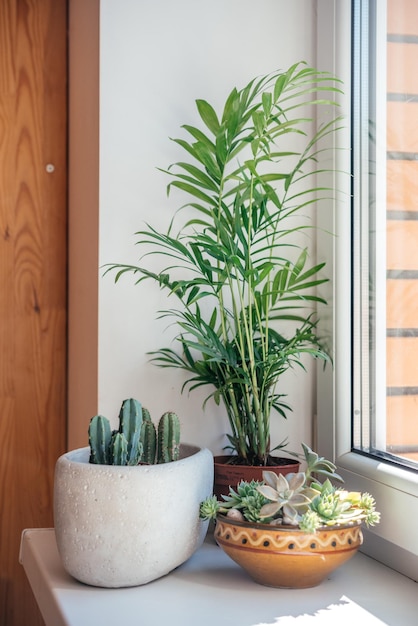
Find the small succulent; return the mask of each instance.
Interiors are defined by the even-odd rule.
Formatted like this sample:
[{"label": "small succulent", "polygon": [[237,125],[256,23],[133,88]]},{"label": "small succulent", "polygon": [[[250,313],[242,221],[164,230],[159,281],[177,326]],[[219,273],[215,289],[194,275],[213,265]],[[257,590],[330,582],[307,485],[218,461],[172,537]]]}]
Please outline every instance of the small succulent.
[{"label": "small succulent", "polygon": [[306,464],[306,469],[305,473],[306,477],[306,481],[309,485],[314,479],[314,475],[319,475],[327,477],[342,483],[343,479],[336,472],[337,467],[334,463],[320,456],[308,446],[302,442],[303,455],[294,455],[300,457]]},{"label": "small succulent", "polygon": [[[363,521],[370,526],[380,522],[380,514],[376,511],[374,498],[369,493],[351,492],[334,486],[330,479],[342,482],[342,478],[336,472],[336,466],[313,451],[307,445],[301,444],[307,467],[304,472],[292,473],[285,476],[267,470],[263,472],[263,481],[240,482],[235,490],[231,488],[228,496],[224,494],[222,503],[213,496],[201,503],[200,516],[204,519],[215,519],[219,512],[237,520],[274,525],[284,524],[296,526],[307,532],[313,532],[322,526],[352,523]],[[324,483],[319,482],[317,475],[326,476]]]},{"label": "small succulent", "polygon": [[379,521],[380,515],[375,510],[375,500],[369,493],[349,492],[340,488],[338,489],[327,479],[323,485],[317,487],[317,493],[313,499],[310,506],[311,511],[317,515],[321,525],[331,525],[347,523],[349,521],[365,520],[367,525],[373,525]]},{"label": "small succulent", "polygon": [[179,459],[180,445],[180,424],[178,416],[172,412],[167,412],[162,415],[157,429],[152,421],[148,410],[137,400],[131,398],[123,401],[119,414],[119,429],[111,431],[109,419],[98,414],[92,418],[89,425],[90,463],[112,465],[130,465],[164,463]]},{"label": "small succulent", "polygon": [[[228,516],[237,519],[241,518],[253,522],[261,522],[262,518],[260,514],[262,507],[266,505],[267,500],[259,490],[262,482],[253,480],[249,482],[240,481],[235,492],[231,487],[229,495],[224,496],[224,501],[222,505]],[[235,514],[239,511],[240,515]]]},{"label": "small succulent", "polygon": [[[306,485],[306,476],[304,472],[293,473],[287,476],[279,475],[271,471],[263,471],[264,484],[259,485],[258,490],[269,502],[260,509],[260,518],[273,523],[277,523],[279,519],[286,524],[293,524],[298,523],[302,514],[308,510],[310,501],[317,493]],[[276,517],[280,512],[281,518]]]}]

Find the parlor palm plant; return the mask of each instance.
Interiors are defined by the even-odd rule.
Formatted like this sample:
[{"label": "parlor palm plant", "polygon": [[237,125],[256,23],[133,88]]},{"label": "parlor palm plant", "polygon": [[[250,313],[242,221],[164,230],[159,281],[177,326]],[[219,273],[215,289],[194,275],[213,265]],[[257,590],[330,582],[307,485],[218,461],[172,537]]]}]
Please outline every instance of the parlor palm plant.
[{"label": "parlor palm plant", "polygon": [[[161,348],[152,354],[156,365],[183,369],[189,374],[185,384],[191,389],[207,385],[216,403],[223,401],[230,423],[229,443],[239,461],[252,465],[267,465],[271,456],[270,423],[273,410],[284,417],[290,408],[285,401],[283,391],[277,388],[280,377],[291,367],[304,365],[305,354],[326,361],[330,358],[318,335],[314,304],[323,301],[315,289],[327,280],[321,273],[324,263],[310,265],[307,247],[299,245],[303,232],[313,227],[307,213],[330,192],[320,184],[318,177],[325,171],[318,164],[325,149],[322,142],[337,129],[339,117],[335,117],[313,132],[314,117],[305,114],[307,110],[323,105],[334,111],[335,104],[328,94],[338,91],[338,80],[331,75],[299,63],[289,68],[253,80],[241,90],[232,89],[219,116],[206,100],[195,101],[203,127],[183,125],[187,138],[174,140],[187,156],[164,171],[170,178],[168,193],[174,187],[186,195],[185,205],[175,215],[167,232],[159,232],[151,224],[137,234],[144,253],[139,266],[112,264],[106,271],[116,270],[116,281],[128,271],[138,275],[137,283],[152,278],[178,305],[159,313],[174,320],[178,327],[177,346]],[[157,255],[163,266],[156,271],[143,264],[148,255]]]}]

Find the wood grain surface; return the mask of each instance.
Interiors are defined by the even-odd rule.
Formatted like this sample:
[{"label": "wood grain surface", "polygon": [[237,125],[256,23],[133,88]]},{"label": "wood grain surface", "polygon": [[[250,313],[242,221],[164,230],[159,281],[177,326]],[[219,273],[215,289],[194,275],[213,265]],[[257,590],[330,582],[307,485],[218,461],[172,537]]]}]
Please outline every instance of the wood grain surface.
[{"label": "wood grain surface", "polygon": [[0,5],[0,536],[0,625],[5,626],[35,626],[43,623],[18,558],[21,531],[25,528],[51,526],[54,463],[65,448],[66,414],[66,250],[67,212],[66,204],[67,44],[67,0],[1,0]]}]

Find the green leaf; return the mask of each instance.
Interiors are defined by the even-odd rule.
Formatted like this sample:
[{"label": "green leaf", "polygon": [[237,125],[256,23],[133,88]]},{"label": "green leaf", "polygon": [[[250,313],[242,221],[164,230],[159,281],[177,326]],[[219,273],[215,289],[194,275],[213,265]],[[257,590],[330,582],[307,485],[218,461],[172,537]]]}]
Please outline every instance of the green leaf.
[{"label": "green leaf", "polygon": [[220,168],[223,169],[227,157],[228,151],[228,146],[225,127],[221,127],[216,137],[216,156],[217,162]]},{"label": "green leaf", "polygon": [[[203,171],[197,167],[190,164],[182,162],[179,162],[175,164],[180,168],[181,168],[188,172],[195,180],[195,184],[199,184],[202,186],[215,192],[218,192],[218,185]],[[182,176],[171,172],[167,172],[173,176]]]},{"label": "green leaf", "polygon": [[214,204],[214,200],[209,196],[193,185],[180,180],[175,180],[170,183],[170,187],[175,187],[182,190],[191,195],[205,202],[210,205]]},{"label": "green leaf", "polygon": [[[197,142],[204,145],[210,153],[215,153],[215,144],[199,129],[195,127],[186,124],[181,127],[183,128],[192,135]],[[178,142],[180,140],[174,140]]]},{"label": "green leaf", "polygon": [[262,95],[262,102],[264,114],[266,118],[269,116],[271,110],[272,104],[272,94],[269,92],[263,92]]},{"label": "green leaf", "polygon": [[[205,167],[207,171],[216,181],[220,180],[222,175],[220,168],[213,155],[211,150],[209,150],[206,144],[199,142],[193,145],[198,159]],[[212,151],[216,153],[216,150]]]},{"label": "green leaf", "polygon": [[279,99],[283,91],[286,81],[286,77],[284,74],[280,74],[282,75],[279,75],[275,82],[273,96],[275,104]]},{"label": "green leaf", "polygon": [[196,102],[197,108],[201,118],[205,124],[214,135],[218,133],[220,125],[216,112],[213,108],[208,102],[204,100],[198,99]]},{"label": "green leaf", "polygon": [[224,109],[222,117],[222,124],[225,128],[229,140],[236,135],[236,133],[240,119],[239,110],[239,105],[240,97],[235,87],[229,95],[225,103]]},{"label": "green leaf", "polygon": [[264,134],[265,124],[265,117],[263,111],[259,110],[253,112],[253,120],[254,126],[258,136],[260,137]]}]

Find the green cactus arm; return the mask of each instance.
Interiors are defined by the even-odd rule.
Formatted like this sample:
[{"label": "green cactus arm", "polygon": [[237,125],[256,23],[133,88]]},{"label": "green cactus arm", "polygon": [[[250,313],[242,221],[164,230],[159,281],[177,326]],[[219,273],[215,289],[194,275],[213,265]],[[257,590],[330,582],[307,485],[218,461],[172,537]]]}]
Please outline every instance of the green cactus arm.
[{"label": "green cactus arm", "polygon": [[143,413],[141,403],[133,398],[130,398],[123,401],[119,415],[119,432],[124,435],[128,446],[127,451],[128,459],[127,464],[138,464],[138,447],[141,427],[143,419]]},{"label": "green cactus arm", "polygon": [[109,420],[101,415],[96,415],[91,419],[88,430],[90,450],[90,455],[89,462],[93,464],[110,464],[109,448],[112,435]]},{"label": "green cactus arm", "polygon": [[124,466],[128,464],[128,443],[124,434],[117,431],[112,438],[110,449],[111,451],[111,465],[117,465]]},{"label": "green cactus arm", "polygon": [[152,421],[148,410],[136,400],[131,398],[123,401],[119,414],[119,430],[111,430],[109,420],[105,417],[98,415],[91,419],[89,427],[90,463],[117,465],[136,465],[141,462],[150,464],[167,462],[178,460],[180,453],[180,422],[178,416],[172,412],[167,412],[162,415],[158,425],[158,432]]},{"label": "green cactus arm", "polygon": [[136,451],[131,450],[129,457],[128,455],[127,465],[132,466],[138,465],[141,461],[142,454],[143,450],[143,446],[141,441],[139,439],[137,446]]},{"label": "green cactus arm", "polygon": [[145,407],[142,407],[142,417],[143,421],[152,422],[149,410]]},{"label": "green cactus arm", "polygon": [[179,459],[180,449],[180,421],[177,415],[172,412],[166,412],[161,417],[158,426],[157,463],[164,463],[174,461]]},{"label": "green cactus arm", "polygon": [[142,424],[140,436],[140,441],[142,445],[142,449],[141,462],[149,464],[154,464],[156,459],[157,437],[156,428],[151,420],[145,419]]}]

